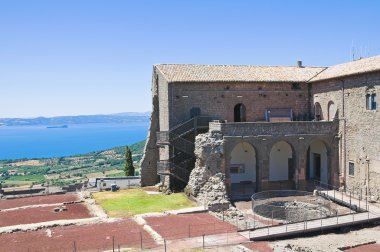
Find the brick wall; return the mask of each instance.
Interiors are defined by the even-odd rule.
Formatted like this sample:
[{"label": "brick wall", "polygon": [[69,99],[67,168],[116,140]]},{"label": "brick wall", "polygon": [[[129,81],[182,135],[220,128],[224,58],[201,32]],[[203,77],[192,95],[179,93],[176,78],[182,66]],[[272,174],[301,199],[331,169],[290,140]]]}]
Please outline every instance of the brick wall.
[{"label": "brick wall", "polygon": [[172,94],[169,98],[172,102],[173,111],[170,111],[171,127],[190,118],[190,109],[193,107],[200,107],[202,115],[211,116],[217,116],[218,118],[232,122],[234,121],[234,108],[236,104],[243,103],[246,108],[246,120],[252,122],[265,120],[265,110],[268,108],[291,108],[296,116],[302,114],[308,113],[309,102],[308,89],[307,84],[298,84],[298,89],[292,89],[292,83],[172,83],[170,87]]}]

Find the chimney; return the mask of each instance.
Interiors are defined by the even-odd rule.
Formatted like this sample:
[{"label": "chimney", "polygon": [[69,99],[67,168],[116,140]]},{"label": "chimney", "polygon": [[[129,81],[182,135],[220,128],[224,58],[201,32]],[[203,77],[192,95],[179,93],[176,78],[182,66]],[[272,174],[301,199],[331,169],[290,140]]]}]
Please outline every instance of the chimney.
[{"label": "chimney", "polygon": [[297,65],[299,68],[303,67],[302,63],[303,62],[299,60],[298,62],[297,60]]}]

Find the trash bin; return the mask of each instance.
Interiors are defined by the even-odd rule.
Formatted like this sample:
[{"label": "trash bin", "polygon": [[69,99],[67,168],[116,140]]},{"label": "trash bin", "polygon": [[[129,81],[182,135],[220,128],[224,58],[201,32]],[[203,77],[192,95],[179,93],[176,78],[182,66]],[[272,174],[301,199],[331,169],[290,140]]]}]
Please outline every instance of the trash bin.
[{"label": "trash bin", "polygon": [[112,184],[111,187],[111,191],[113,192],[117,191],[117,185],[116,184]]}]

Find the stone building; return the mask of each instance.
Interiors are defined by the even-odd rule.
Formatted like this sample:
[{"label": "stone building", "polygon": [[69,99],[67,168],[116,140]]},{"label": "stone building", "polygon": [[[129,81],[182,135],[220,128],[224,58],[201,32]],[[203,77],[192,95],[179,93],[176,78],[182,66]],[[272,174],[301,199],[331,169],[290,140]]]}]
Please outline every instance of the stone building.
[{"label": "stone building", "polygon": [[[151,185],[161,181],[175,190],[183,189],[191,178],[191,190],[198,191],[212,176],[217,176],[224,183],[228,197],[237,197],[251,194],[258,191],[278,189],[312,190],[316,183],[329,185],[360,188],[378,194],[380,179],[380,117],[376,110],[376,94],[379,90],[380,82],[380,55],[330,67],[307,67],[298,62],[296,66],[245,66],[160,64],[153,67],[152,94],[153,107],[149,132],[141,167],[142,185]],[[199,174],[199,167],[203,167],[205,175]]]}]

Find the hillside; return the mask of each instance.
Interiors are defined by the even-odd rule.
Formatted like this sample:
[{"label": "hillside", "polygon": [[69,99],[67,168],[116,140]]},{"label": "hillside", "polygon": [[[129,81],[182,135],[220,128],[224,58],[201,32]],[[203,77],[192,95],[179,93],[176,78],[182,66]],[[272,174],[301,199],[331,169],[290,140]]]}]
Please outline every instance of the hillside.
[{"label": "hillside", "polygon": [[[45,183],[49,183],[49,185],[54,185],[61,186],[67,184],[79,182],[91,177],[108,176],[124,176],[123,170],[125,163],[124,157],[125,153],[125,146],[120,146],[111,149],[79,155],[55,158],[28,159],[6,160],[0,160],[0,181],[3,187],[20,186],[27,186]],[[145,144],[145,140],[129,145],[133,154],[133,158],[136,168],[136,175],[139,175],[139,169],[138,165],[143,153],[143,149]]]}]

